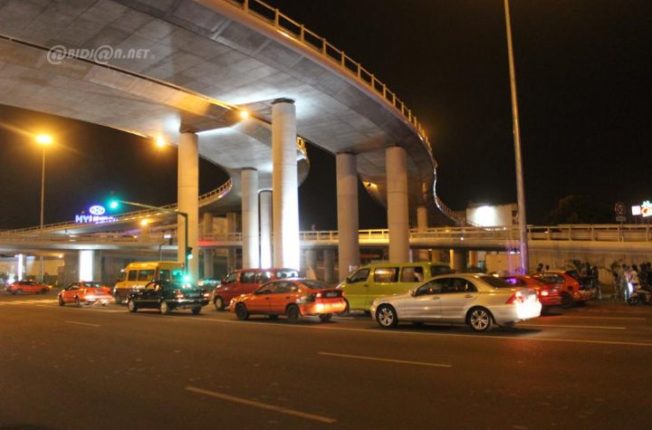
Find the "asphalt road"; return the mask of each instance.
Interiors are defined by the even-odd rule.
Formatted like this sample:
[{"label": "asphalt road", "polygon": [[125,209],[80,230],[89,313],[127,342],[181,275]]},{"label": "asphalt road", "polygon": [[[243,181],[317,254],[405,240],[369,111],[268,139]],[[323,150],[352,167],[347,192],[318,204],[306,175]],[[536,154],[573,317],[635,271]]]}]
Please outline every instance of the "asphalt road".
[{"label": "asphalt road", "polygon": [[257,318],[241,323],[230,313],[218,313],[208,306],[199,317],[182,310],[163,317],[152,310],[131,314],[123,306],[81,308],[57,306],[53,293],[47,296],[0,296],[0,429],[341,429],[548,429],[652,429],[652,306],[637,306],[594,304],[519,324],[513,329],[497,329],[486,335],[476,335],[464,327],[404,326],[392,331],[382,330],[366,316],[339,318],[324,324],[313,318],[297,324]]}]

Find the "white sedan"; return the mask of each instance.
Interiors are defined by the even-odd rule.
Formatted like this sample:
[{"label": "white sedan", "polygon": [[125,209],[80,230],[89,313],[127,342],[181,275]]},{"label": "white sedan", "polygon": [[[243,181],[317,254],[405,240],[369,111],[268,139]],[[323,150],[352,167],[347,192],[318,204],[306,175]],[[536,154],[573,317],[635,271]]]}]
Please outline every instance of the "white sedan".
[{"label": "white sedan", "polygon": [[435,277],[405,294],[384,297],[374,300],[370,310],[372,316],[382,328],[393,328],[400,322],[410,322],[467,324],[475,331],[482,332],[490,329],[492,325],[509,326],[516,322],[538,317],[540,316],[542,306],[534,290],[527,288],[516,288],[506,283],[503,279],[483,274],[450,274]]}]

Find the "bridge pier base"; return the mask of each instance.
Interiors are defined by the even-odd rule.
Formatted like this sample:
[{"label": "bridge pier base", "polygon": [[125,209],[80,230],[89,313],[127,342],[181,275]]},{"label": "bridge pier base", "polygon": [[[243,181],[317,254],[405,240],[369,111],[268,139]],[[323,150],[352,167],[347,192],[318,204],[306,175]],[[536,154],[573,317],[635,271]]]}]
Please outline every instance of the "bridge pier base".
[{"label": "bridge pier base", "polygon": [[466,271],[466,251],[462,250],[454,249],[450,249],[450,266],[455,272],[460,273]]},{"label": "bridge pier base", "polygon": [[258,199],[258,170],[251,168],[244,168],[241,172],[242,206],[242,250],[243,268],[260,268],[259,251],[259,223],[258,218],[259,214]]},{"label": "bridge pier base", "polygon": [[332,283],[336,281],[334,274],[334,263],[335,259],[334,250],[330,249],[324,249],[323,254],[324,269],[323,280],[327,283]]},{"label": "bridge pier base", "polygon": [[338,247],[338,254],[339,280],[344,280],[352,268],[359,266],[360,262],[360,257],[358,233],[359,225],[358,196],[358,180],[356,155],[349,153],[337,153],[336,158],[337,198],[337,209],[338,231],[339,238]]},{"label": "bridge pier base", "polygon": [[[417,232],[425,232],[428,228],[428,217],[427,208],[424,206],[418,206],[416,211],[417,217]],[[421,248],[417,250],[417,261],[429,261],[430,259],[429,250]]]},{"label": "bridge pier base", "polygon": [[[238,230],[238,214],[234,212],[228,212],[226,218],[226,226],[227,234],[232,233],[236,233]],[[237,254],[236,249],[232,248],[227,248],[227,271],[231,271],[237,269]]]},{"label": "bridge pier base", "polygon": [[387,215],[389,234],[389,261],[397,263],[405,262],[409,261],[409,225],[408,202],[408,185],[406,151],[401,147],[395,146],[393,147],[388,147],[385,151],[387,186]]},{"label": "bridge pier base", "polygon": [[188,243],[185,243],[185,219],[181,218],[178,223],[178,231],[177,233],[178,242],[177,260],[184,262],[186,247],[192,247],[192,257],[188,263],[188,268],[191,279],[196,282],[198,275],[199,262],[198,245],[198,224],[199,220],[198,199],[198,139],[196,134],[191,132],[181,132],[178,147],[178,211],[188,213],[187,221],[188,223]]},{"label": "bridge pier base", "polygon": [[298,197],[297,155],[296,142],[296,109],[293,100],[280,98],[272,102],[272,160],[273,170],[272,175],[273,231],[274,267],[287,267],[299,269],[300,263],[299,222]]},{"label": "bridge pier base", "polygon": [[272,193],[270,190],[264,190],[259,193],[260,228],[260,264],[262,268],[270,268],[272,264]]}]

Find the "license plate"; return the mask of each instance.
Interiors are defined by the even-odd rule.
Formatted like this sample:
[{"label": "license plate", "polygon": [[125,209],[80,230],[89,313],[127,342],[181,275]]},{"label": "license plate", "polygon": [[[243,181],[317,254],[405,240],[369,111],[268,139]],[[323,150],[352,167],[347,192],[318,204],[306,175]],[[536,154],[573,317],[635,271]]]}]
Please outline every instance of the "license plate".
[{"label": "license plate", "polygon": [[325,295],[325,297],[338,297],[338,292],[327,292]]}]

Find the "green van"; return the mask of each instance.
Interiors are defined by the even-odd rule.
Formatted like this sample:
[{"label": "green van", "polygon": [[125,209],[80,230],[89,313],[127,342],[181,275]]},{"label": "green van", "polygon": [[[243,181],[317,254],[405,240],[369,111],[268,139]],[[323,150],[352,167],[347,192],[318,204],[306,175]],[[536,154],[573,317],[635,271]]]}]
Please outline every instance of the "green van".
[{"label": "green van", "polygon": [[452,273],[452,271],[447,263],[439,262],[413,262],[411,263],[377,263],[364,266],[358,269],[346,278],[346,280],[337,287],[343,289],[344,296],[348,303],[348,311],[357,310],[368,311],[374,299],[385,296],[406,293],[412,288],[437,275]]}]

